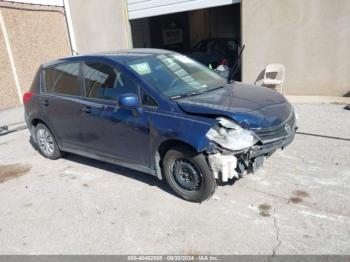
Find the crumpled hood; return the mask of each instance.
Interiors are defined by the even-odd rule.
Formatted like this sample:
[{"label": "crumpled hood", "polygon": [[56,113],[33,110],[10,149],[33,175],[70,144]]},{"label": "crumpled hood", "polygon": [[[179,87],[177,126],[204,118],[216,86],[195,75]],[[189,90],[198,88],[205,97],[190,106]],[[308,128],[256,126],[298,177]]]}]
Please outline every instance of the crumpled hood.
[{"label": "crumpled hood", "polygon": [[202,94],[180,99],[177,102],[179,106],[184,112],[193,114],[206,115],[225,116],[230,118],[239,123],[242,127],[250,129],[269,128],[277,126],[283,123],[290,115],[292,110],[292,106],[288,102],[281,94],[268,88],[240,83],[228,84],[224,87]]}]

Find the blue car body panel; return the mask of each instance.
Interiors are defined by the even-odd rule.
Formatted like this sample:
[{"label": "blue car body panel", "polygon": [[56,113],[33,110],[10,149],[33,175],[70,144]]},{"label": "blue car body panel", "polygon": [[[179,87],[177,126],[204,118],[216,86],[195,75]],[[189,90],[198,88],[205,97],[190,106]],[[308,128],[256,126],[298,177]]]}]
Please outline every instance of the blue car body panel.
[{"label": "blue car body panel", "polygon": [[[82,97],[71,97],[45,94],[35,95],[30,103],[25,106],[26,118],[28,126],[32,126],[33,121],[39,120],[47,124],[54,134],[61,149],[74,152],[80,148],[84,155],[94,156],[100,155],[94,158],[115,158],[133,164],[147,167],[151,170],[155,170],[155,163],[154,158],[160,146],[167,141],[177,141],[187,144],[199,152],[207,150],[210,143],[205,135],[215,123],[218,116],[224,116],[230,118],[248,129],[262,129],[276,127],[285,121],[293,110],[291,106],[282,95],[263,87],[250,86],[239,83],[233,83],[203,94],[172,100],[156,91],[153,87],[142,81],[138,75],[126,66],[126,62],[143,56],[167,53],[166,50],[146,50],[127,51],[116,54],[101,54],[71,57],[62,59],[43,65],[43,68],[62,63],[92,61],[105,63],[116,67],[131,77],[139,84],[141,89],[157,101],[158,107],[142,106],[142,113],[137,115],[131,110],[119,108],[114,101],[104,101]],[[84,114],[83,109],[88,106],[92,111],[88,114]],[[50,100],[48,108],[42,105],[45,100]]]}]

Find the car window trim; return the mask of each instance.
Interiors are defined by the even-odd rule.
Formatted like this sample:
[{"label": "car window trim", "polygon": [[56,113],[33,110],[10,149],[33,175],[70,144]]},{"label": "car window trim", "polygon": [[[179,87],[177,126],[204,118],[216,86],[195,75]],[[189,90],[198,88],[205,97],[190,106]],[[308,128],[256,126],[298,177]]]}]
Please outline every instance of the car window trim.
[{"label": "car window trim", "polygon": [[113,104],[113,102],[115,106],[118,106],[118,101],[116,100],[101,99],[99,98],[88,97],[84,96],[86,97],[81,97],[86,101],[90,101],[99,103],[103,103],[107,104],[109,103]]},{"label": "car window trim", "polygon": [[56,93],[52,93],[44,92],[46,93],[42,93],[42,95],[54,97],[63,98],[69,98],[78,99],[82,99],[85,97],[79,96],[71,95]]},{"label": "car window trim", "polygon": [[[139,92],[140,102],[141,107],[156,109],[160,108],[159,107],[159,104],[157,100],[151,95],[147,92],[145,90],[143,87],[143,86],[139,88]],[[142,90],[144,93],[145,94],[152,98],[156,103],[156,106],[144,105],[142,104],[141,89],[142,87]]]},{"label": "car window trim", "polygon": [[42,66],[40,66],[40,70],[39,81],[39,93],[42,94],[43,94],[43,70],[44,70]]}]

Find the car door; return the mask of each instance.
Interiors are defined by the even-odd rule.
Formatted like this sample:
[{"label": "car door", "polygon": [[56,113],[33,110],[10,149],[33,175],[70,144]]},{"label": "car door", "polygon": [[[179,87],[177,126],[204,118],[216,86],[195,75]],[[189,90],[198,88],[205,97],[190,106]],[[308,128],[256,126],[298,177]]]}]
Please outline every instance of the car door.
[{"label": "car door", "polygon": [[128,109],[119,108],[117,102],[119,96],[127,93],[139,94],[139,83],[123,71],[112,65],[96,62],[87,62],[83,64],[82,70],[84,79],[85,93],[86,95],[83,114],[81,118],[81,133],[83,141],[87,149],[90,153],[122,160],[128,162],[148,166],[149,140],[149,130],[147,113],[137,114],[132,110]]},{"label": "car door", "polygon": [[51,128],[59,144],[63,149],[80,148],[82,147],[82,143],[79,126],[80,122],[81,108],[80,102],[83,94],[80,79],[80,62],[73,62],[69,63],[60,64],[48,67],[43,70],[44,90],[42,97],[40,98],[43,110],[48,122],[49,128]]}]

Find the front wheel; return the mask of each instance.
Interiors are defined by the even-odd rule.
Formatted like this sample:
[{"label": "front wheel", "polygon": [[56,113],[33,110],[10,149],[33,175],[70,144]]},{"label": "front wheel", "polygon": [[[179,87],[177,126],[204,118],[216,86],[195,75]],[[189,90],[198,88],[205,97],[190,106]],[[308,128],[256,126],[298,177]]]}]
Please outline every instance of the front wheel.
[{"label": "front wheel", "polygon": [[163,160],[163,173],[170,187],[174,190],[177,195],[186,200],[193,202],[201,202],[207,199],[215,192],[216,186],[216,181],[207,163],[203,154],[196,153],[185,147],[175,147],[167,152]]}]

